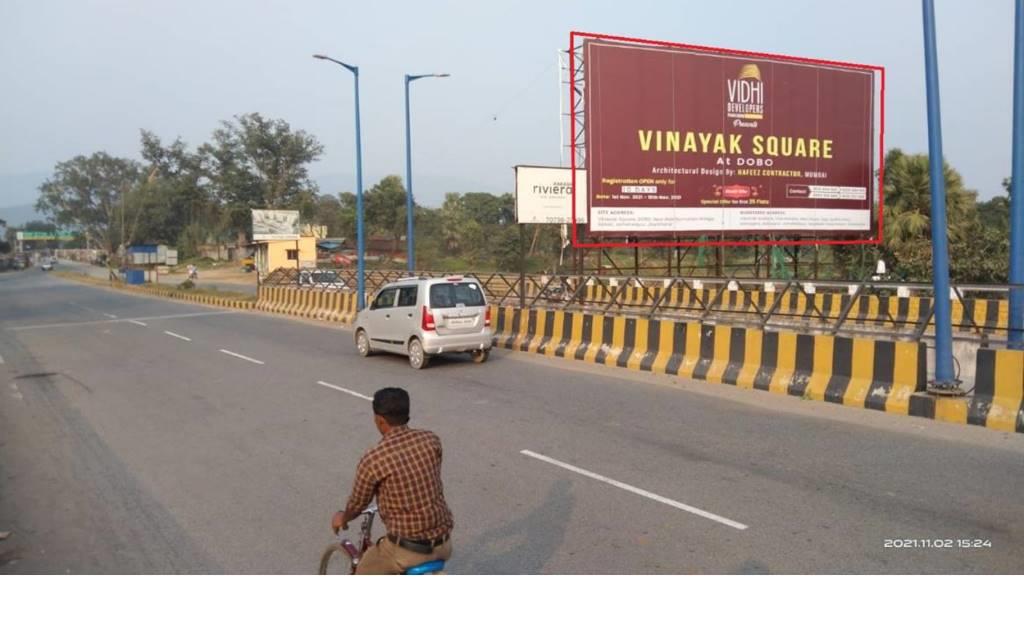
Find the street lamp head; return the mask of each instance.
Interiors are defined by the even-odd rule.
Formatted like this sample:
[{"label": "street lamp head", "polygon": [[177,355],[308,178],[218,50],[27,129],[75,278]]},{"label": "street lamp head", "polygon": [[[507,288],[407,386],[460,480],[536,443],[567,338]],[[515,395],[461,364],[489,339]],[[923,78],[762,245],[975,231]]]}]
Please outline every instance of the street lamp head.
[{"label": "street lamp head", "polygon": [[354,74],[358,75],[358,67],[357,67],[322,54],[314,54],[312,58],[319,60],[324,60],[332,62],[336,64],[344,67],[350,71]]},{"label": "street lamp head", "polygon": [[451,76],[447,73],[434,73],[430,74],[426,74],[414,75],[405,74],[405,81],[410,82],[424,78],[434,77],[441,78],[446,78]]}]

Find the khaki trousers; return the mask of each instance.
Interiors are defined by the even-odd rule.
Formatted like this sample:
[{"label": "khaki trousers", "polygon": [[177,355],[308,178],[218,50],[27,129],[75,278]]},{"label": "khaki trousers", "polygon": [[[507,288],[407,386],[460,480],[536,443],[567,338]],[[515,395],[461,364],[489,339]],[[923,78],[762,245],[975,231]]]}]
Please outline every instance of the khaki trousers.
[{"label": "khaki trousers", "polygon": [[452,539],[435,548],[431,554],[421,554],[401,547],[384,538],[382,538],[365,552],[357,567],[356,574],[401,574],[408,568],[433,560],[449,560],[452,552]]}]

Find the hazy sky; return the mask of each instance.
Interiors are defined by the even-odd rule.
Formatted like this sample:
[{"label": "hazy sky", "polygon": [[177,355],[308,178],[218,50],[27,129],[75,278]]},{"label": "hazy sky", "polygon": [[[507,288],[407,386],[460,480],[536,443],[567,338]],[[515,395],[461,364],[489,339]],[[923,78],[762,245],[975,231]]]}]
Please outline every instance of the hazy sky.
[{"label": "hazy sky", "polygon": [[[0,0],[0,186],[0,206],[35,199],[27,182],[49,173],[56,161],[99,150],[138,159],[139,128],[151,129],[169,141],[178,135],[193,146],[207,139],[219,120],[255,110],[316,134],[327,150],[311,170],[325,192],[337,192],[353,181],[354,157],[352,78],[342,68],[310,58],[319,51],[361,67],[365,182],[368,186],[387,173],[404,174],[403,73],[450,72],[453,77],[413,83],[414,174],[418,201],[437,206],[446,191],[512,191],[514,164],[559,164],[557,48],[566,46],[571,29],[885,65],[888,73],[886,145],[913,151],[927,151],[920,2],[915,0],[799,1],[795,0],[564,2],[405,2],[293,1]],[[1010,168],[1013,3],[1009,0],[937,0],[937,18],[946,157],[985,198],[997,193]]]}]

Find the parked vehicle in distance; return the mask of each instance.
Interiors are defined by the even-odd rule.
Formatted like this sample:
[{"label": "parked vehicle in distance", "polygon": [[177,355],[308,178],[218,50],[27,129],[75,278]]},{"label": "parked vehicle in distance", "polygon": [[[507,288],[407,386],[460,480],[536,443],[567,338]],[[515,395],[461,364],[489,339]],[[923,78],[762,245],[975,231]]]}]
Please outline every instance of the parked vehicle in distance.
[{"label": "parked vehicle in distance", "polygon": [[371,304],[358,314],[355,325],[355,343],[361,356],[368,356],[377,351],[396,353],[407,356],[412,367],[416,369],[426,368],[432,356],[447,353],[470,353],[474,362],[483,363],[488,359],[492,344],[491,313],[482,288],[477,280],[456,275],[442,278],[406,278],[387,284],[378,291]]},{"label": "parked vehicle in distance", "polygon": [[42,271],[51,271],[53,268],[53,261],[49,258],[43,258],[40,267]]},{"label": "parked vehicle in distance", "polygon": [[335,271],[327,269],[300,270],[298,281],[300,288],[311,288],[321,290],[329,290],[333,291],[344,290],[351,290],[344,283],[340,276]]}]

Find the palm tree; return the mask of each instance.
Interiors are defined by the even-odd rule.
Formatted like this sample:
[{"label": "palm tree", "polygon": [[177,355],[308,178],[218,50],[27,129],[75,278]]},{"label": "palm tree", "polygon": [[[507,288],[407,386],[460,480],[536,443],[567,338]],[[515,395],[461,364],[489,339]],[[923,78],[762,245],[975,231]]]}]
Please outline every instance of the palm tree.
[{"label": "palm tree", "polygon": [[[902,265],[908,279],[927,279],[930,274],[931,197],[929,159],[925,154],[906,154],[896,148],[886,154],[884,177],[885,208],[884,225],[884,255],[898,267]],[[976,192],[965,188],[962,176],[945,162],[943,167],[946,189],[947,231],[951,241],[958,241],[967,235],[976,216]]]}]

